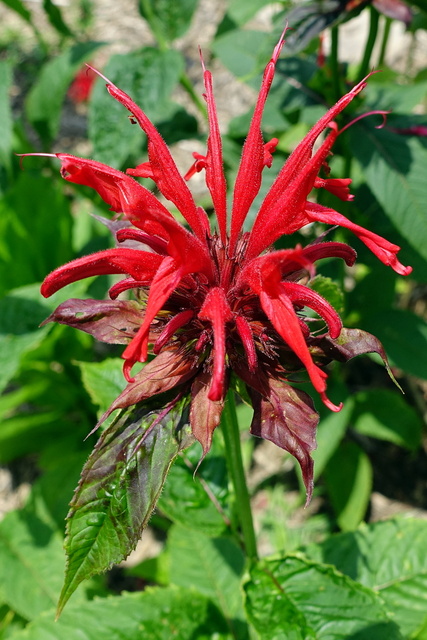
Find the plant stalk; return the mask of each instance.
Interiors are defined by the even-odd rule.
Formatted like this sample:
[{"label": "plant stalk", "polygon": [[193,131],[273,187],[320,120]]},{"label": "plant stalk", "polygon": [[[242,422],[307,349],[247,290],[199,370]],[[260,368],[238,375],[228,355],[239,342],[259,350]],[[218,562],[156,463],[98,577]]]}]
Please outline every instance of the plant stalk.
[{"label": "plant stalk", "polygon": [[377,10],[372,6],[369,7],[370,15],[370,24],[368,36],[365,47],[364,55],[360,66],[357,78],[358,82],[362,80],[370,71],[370,63],[373,50],[376,40],[378,32],[379,14]]},{"label": "plant stalk", "polygon": [[235,493],[236,507],[243,536],[244,543],[247,556],[250,560],[256,560],[258,556],[249,495],[245,475],[243,464],[239,430],[236,411],[234,394],[233,390],[229,390],[227,396],[222,416],[221,423],[224,437],[226,457],[228,469],[231,478]]}]

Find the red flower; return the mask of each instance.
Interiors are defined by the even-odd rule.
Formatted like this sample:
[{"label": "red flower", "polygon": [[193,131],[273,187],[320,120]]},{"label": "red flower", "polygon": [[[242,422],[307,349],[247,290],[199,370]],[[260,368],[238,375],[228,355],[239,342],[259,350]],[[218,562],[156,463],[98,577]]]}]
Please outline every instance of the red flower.
[{"label": "red flower", "polygon": [[[124,344],[124,375],[129,383],[107,412],[139,403],[152,396],[176,388],[176,393],[191,393],[190,421],[193,433],[202,446],[204,454],[209,450],[212,434],[219,421],[232,370],[246,383],[255,409],[251,432],[272,441],[294,454],[301,466],[309,498],[312,490],[312,459],[318,416],[308,395],[287,382],[299,382],[304,369],[326,406],[337,412],[340,408],[327,399],[325,365],[333,359],[344,361],[363,352],[376,351],[386,358],[379,341],[360,330],[345,330],[337,313],[328,302],[308,286],[317,260],[336,256],[352,266],[357,255],[347,244],[318,241],[306,247],[275,251],[271,246],[282,234],[292,233],[314,220],[351,229],[383,262],[402,275],[412,270],[401,265],[396,256],[399,248],[333,210],[307,201],[312,188],[324,188],[349,201],[349,180],[320,179],[318,175],[340,131],[333,120],[367,84],[361,81],[320,119],[290,156],[261,205],[250,234],[241,232],[247,213],[259,191],[264,167],[271,165],[276,140],[264,143],[261,130],[261,117],[283,43],[283,34],[266,69],[237,175],[230,219],[228,215],[221,143],[210,72],[203,69],[210,129],[206,156],[195,155],[195,162],[187,176],[204,168],[215,211],[217,230],[212,230],[206,212],[196,204],[165,143],[149,119],[126,94],[107,80],[107,91],[130,111],[148,137],[148,162],[124,173],[99,163],[65,154],[55,154],[62,164],[61,173],[67,181],[93,187],[115,213],[125,216],[115,235],[120,246],[75,260],[50,273],[42,284],[42,294],[46,297],[68,284],[86,277],[102,274],[122,274],[126,277],[110,288],[110,300],[70,300],[60,305],[49,319],[78,328],[105,342]],[[151,177],[165,198],[173,203],[186,220],[189,229],[179,224],[155,195],[130,176]],[[150,350],[156,356],[133,378],[131,373],[134,363],[146,361]],[[315,324],[304,316],[305,306],[316,312],[320,320]],[[118,300],[119,293],[133,289],[135,300]],[[327,136],[314,152],[315,141],[327,129]]]}]

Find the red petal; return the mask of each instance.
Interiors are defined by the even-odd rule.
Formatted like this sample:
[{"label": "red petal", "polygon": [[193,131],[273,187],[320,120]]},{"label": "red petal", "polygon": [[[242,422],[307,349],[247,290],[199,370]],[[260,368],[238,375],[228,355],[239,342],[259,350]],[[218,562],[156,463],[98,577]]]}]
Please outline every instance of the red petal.
[{"label": "red petal", "polygon": [[196,206],[192,195],[178,169],[165,142],[155,127],[146,115],[132,100],[127,94],[108,81],[107,90],[115,99],[126,107],[132,114],[146,134],[148,139],[148,152],[153,178],[164,197],[174,203],[198,237],[204,241],[209,228],[209,222],[205,212]]},{"label": "red petal", "polygon": [[205,159],[206,167],[206,183],[210,191],[218,223],[221,239],[224,245],[226,243],[227,221],[226,193],[227,187],[224,173],[222,151],[222,145],[212,87],[212,76],[210,72],[204,69],[204,81],[206,92],[205,98],[208,106],[209,132],[209,136],[207,142],[208,153]]},{"label": "red petal", "polygon": [[318,177],[315,179],[314,186],[316,188],[323,188],[325,189],[339,198],[344,201],[351,201],[354,199],[354,195],[350,194],[349,186],[352,181],[350,178],[344,179],[334,179],[330,178],[324,179]]},{"label": "red petal", "polygon": [[411,266],[406,267],[399,262],[396,255],[399,251],[400,247],[391,243],[380,236],[350,221],[346,217],[332,209],[327,208],[316,204],[307,202],[306,214],[310,221],[319,221],[327,224],[338,225],[347,228],[353,232],[385,265],[390,266],[400,275],[408,275],[413,271]]},{"label": "red petal", "polygon": [[155,254],[138,250],[123,248],[116,248],[103,251],[79,258],[60,267],[46,277],[41,286],[41,292],[44,297],[48,297],[66,285],[91,276],[110,274],[128,274],[137,280],[150,282],[164,258]]},{"label": "red petal", "polygon": [[210,400],[217,401],[222,399],[224,395],[225,377],[225,324],[234,318],[224,292],[221,288],[217,287],[209,290],[202,307],[198,315],[199,319],[209,321],[212,325],[214,337],[214,362],[212,382],[208,396]]},{"label": "red petal", "polygon": [[171,319],[165,326],[160,335],[156,341],[153,349],[153,353],[155,354],[159,353],[162,347],[167,343],[177,330],[189,323],[189,321],[194,317],[194,312],[188,309],[178,313],[174,316]]},{"label": "red petal", "polygon": [[335,310],[324,298],[314,291],[305,286],[291,282],[282,282],[282,289],[293,304],[309,307],[324,319],[328,326],[331,338],[338,338],[342,328],[341,318]]},{"label": "red petal", "polygon": [[245,317],[241,315],[237,315],[235,319],[236,327],[244,348],[247,360],[248,366],[250,372],[254,372],[256,368],[257,364],[257,355],[254,341],[252,331],[248,322]]},{"label": "red petal", "polygon": [[230,256],[233,254],[242,226],[251,205],[258,193],[261,185],[262,171],[266,165],[265,148],[261,128],[262,115],[268,94],[274,77],[276,64],[284,42],[285,28],[270,60],[265,69],[262,83],[247,137],[243,147],[242,156],[235,183],[232,212],[230,240]]}]

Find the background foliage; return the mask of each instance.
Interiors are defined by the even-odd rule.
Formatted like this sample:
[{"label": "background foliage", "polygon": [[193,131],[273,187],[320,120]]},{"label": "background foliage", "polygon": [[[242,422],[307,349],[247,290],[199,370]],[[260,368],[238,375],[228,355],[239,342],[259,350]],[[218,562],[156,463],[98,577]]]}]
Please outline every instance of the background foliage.
[{"label": "background foliage", "polygon": [[[402,246],[402,261],[415,267],[410,279],[403,279],[379,263],[360,243],[341,229],[336,239],[347,240],[359,251],[358,265],[350,274],[337,264],[325,264],[315,286],[342,313],[345,325],[371,331],[383,341],[403,396],[374,357],[359,359],[331,372],[331,399],[346,403],[342,412],[335,415],[322,408],[315,459],[316,488],[312,507],[303,513],[299,479],[290,458],[247,437],[251,409],[241,403],[238,415],[263,560],[249,566],[242,550],[220,433],[216,433],[213,448],[193,478],[200,452],[196,446],[179,455],[171,469],[150,527],[152,549],[134,564],[82,582],[57,624],[53,619],[64,575],[64,517],[83,465],[95,442],[95,436],[84,438],[123,386],[119,353],[72,329],[40,324],[64,298],[105,295],[106,278],[75,284],[46,301],[39,296],[39,283],[49,271],[68,260],[108,246],[109,232],[89,214],[104,213],[103,205],[92,191],[61,182],[56,164],[48,160],[27,160],[23,171],[15,154],[33,151],[72,151],[121,168],[143,162],[146,140],[97,81],[88,95],[88,76],[70,86],[85,61],[92,61],[144,108],[170,143],[184,142],[176,150],[198,148],[206,132],[200,89],[192,90],[193,75],[201,86],[195,42],[185,44],[185,35],[204,7],[195,0],[135,0],[136,12],[151,44],[115,54],[95,28],[94,5],[88,0],[64,7],[45,0],[38,10],[20,0],[3,0],[0,11],[7,18],[0,34],[0,391],[0,460],[6,477],[32,486],[25,504],[8,512],[0,522],[0,640],[140,638],[290,638],[427,639],[427,566],[425,557],[427,480],[423,419],[426,415],[427,363],[426,287],[427,265],[427,143],[425,119],[427,74],[408,60],[405,68],[394,69],[387,64],[387,37],[392,21],[365,2],[351,12],[338,0],[323,8],[321,3],[275,3],[270,28],[259,30],[259,11],[270,8],[264,0],[229,0],[205,56],[227,83],[222,99],[231,100],[233,92],[251,95],[287,17],[293,30],[278,65],[278,72],[263,123],[267,135],[279,137],[278,150],[262,188],[261,198],[292,148],[322,113],[373,66],[381,66],[346,119],[374,109],[392,110],[383,129],[375,129],[375,118],[359,121],[339,138],[331,163],[333,176],[353,177],[352,219]],[[369,14],[369,36],[357,63],[343,63],[336,54],[341,25],[361,11]],[[123,557],[120,538],[95,521],[74,523],[88,545],[99,545],[103,552],[98,570]],[[224,146],[229,182],[233,181],[250,114],[242,113],[227,124]],[[94,573],[85,556],[75,557],[73,535],[67,546],[75,565],[65,591]],[[407,513],[378,523],[374,517],[381,495],[402,503]],[[425,36],[427,5],[422,0],[412,3],[411,38]],[[319,36],[325,27],[331,27],[332,50],[323,62],[319,57]],[[152,509],[139,503],[131,516],[136,535]],[[179,441],[162,442],[165,468],[180,452]],[[321,228],[312,228],[289,243],[308,242]],[[107,477],[93,491],[108,492],[116,479]],[[155,456],[148,442],[146,449],[147,474]],[[111,526],[114,501],[101,516]],[[322,204],[334,204],[333,195],[322,193]],[[84,498],[76,493],[73,504],[84,505]],[[381,45],[372,52],[369,37]],[[248,218],[253,221],[259,197]]]}]

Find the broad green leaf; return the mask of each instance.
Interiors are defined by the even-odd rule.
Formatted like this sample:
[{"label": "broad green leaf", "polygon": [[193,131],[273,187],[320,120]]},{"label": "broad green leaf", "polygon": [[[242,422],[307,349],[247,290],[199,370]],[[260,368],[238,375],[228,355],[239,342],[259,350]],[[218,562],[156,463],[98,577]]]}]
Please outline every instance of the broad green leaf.
[{"label": "broad green leaf", "polygon": [[228,69],[235,75],[241,78],[249,75],[252,76],[262,71],[265,66],[266,62],[271,56],[272,48],[269,52],[271,37],[268,33],[252,30],[233,30],[222,35],[215,39],[212,45],[212,49],[215,54]]},{"label": "broad green leaf", "polygon": [[350,129],[350,140],[352,152],[360,164],[369,187],[400,234],[425,258],[427,257],[427,228],[425,216],[425,203],[427,199],[427,182],[425,178],[425,168],[427,164],[427,144],[418,138],[399,135],[388,130],[380,130],[369,127],[362,121]]},{"label": "broad green leaf", "polygon": [[403,85],[396,82],[392,84],[383,82],[382,74],[378,74],[370,79],[369,85],[364,93],[366,101],[365,105],[368,109],[379,110],[387,110],[392,111],[390,122],[394,124],[395,114],[411,114],[414,108],[421,104],[427,96],[427,82],[420,82],[406,83]]},{"label": "broad green leaf", "polygon": [[49,142],[55,138],[59,129],[62,105],[68,88],[73,78],[85,61],[89,59],[101,43],[93,42],[77,43],[44,65],[26,100],[25,109],[27,118],[45,142]]},{"label": "broad green leaf", "polygon": [[120,596],[98,599],[78,605],[72,604],[63,613],[58,621],[54,622],[54,611],[49,611],[35,619],[25,630],[14,635],[13,640],[107,640],[168,640],[175,639],[214,640],[231,640],[225,621],[215,606],[209,599],[193,590],[172,587],[168,588],[148,588],[139,593],[125,593]]},{"label": "broad green leaf", "polygon": [[[183,68],[182,56],[175,50],[162,51],[152,48],[144,49],[126,54],[113,55],[103,71],[109,80],[131,96],[134,101],[157,125],[163,120],[170,104],[170,95],[177,84]],[[138,125],[133,125],[129,120],[129,112],[109,95],[103,83],[97,83],[94,88],[91,100],[89,114],[89,136],[94,148],[94,155],[98,161],[120,168],[130,155],[139,155],[144,136]]]},{"label": "broad green leaf", "polygon": [[123,375],[123,360],[119,358],[108,358],[99,363],[81,362],[77,363],[81,371],[82,379],[84,385],[92,400],[99,407],[101,416],[123,390],[126,385],[126,381]]},{"label": "broad green leaf", "polygon": [[142,16],[146,19],[154,34],[161,43],[165,41],[169,43],[185,34],[190,25],[191,20],[195,9],[199,0],[181,0],[177,3],[176,0],[139,0],[139,9]]},{"label": "broad green leaf", "polygon": [[245,24],[247,22],[261,9],[265,6],[265,0],[246,0],[243,2],[240,0],[230,0],[228,4],[228,15],[234,23],[240,26]]},{"label": "broad green leaf", "polygon": [[[168,548],[170,556],[170,583],[185,587],[193,587],[216,602],[230,626],[234,627],[236,618],[243,620],[243,603],[241,589],[241,583],[245,561],[242,551],[230,538],[212,538],[195,531],[175,525],[169,532],[168,541]],[[234,628],[236,637],[242,638],[247,636],[236,633],[238,628]]]},{"label": "broad green leaf", "polygon": [[332,505],[336,514],[338,524],[342,530],[352,530],[363,520],[368,506],[372,487],[372,467],[368,457],[359,446],[351,442],[344,442],[337,450],[329,461],[325,471],[325,478]]},{"label": "broad green leaf", "polygon": [[427,521],[403,517],[367,525],[362,524],[357,531],[335,535],[319,545],[312,545],[305,550],[311,557],[319,561],[335,565],[337,569],[359,582],[379,593],[405,637],[412,636],[427,620],[427,555],[425,551],[425,543],[427,536]]},{"label": "broad green leaf", "polygon": [[186,406],[187,400],[182,400],[169,409],[163,407],[153,410],[138,406],[122,412],[117,418],[103,433],[83,469],[79,485],[71,503],[68,518],[65,546],[68,558],[66,576],[58,607],[59,613],[73,592],[84,579],[101,572],[127,557],[135,546],[156,504],[170,467],[180,450],[189,444]]},{"label": "broad green leaf", "polygon": [[0,164],[8,166],[10,162],[10,156],[12,143],[13,121],[10,103],[9,91],[12,83],[12,72],[10,64],[5,59],[0,62]]},{"label": "broad green leaf", "polygon": [[280,559],[266,559],[258,563],[251,571],[250,580],[245,586],[247,597],[246,608],[250,619],[263,638],[268,628],[268,640],[336,640],[340,639],[369,640],[403,640],[396,624],[392,620],[378,595],[368,588],[343,575],[330,566],[311,561],[300,555],[290,555]]},{"label": "broad green leaf", "polygon": [[351,421],[353,428],[365,435],[394,443],[409,449],[416,449],[420,445],[422,426],[422,422],[415,409],[405,401],[404,397],[399,392],[385,389],[374,389],[354,394],[355,408]]},{"label": "broad green leaf", "polygon": [[[223,533],[225,526],[225,519],[219,510],[224,510],[226,516],[226,506],[223,500],[227,485],[227,475],[223,457],[217,457],[211,449],[210,454],[203,462],[195,475],[196,466],[188,465],[182,460],[178,460],[170,471],[158,504],[159,510],[174,522],[193,530],[214,536]],[[196,446],[198,454],[201,447]]]},{"label": "broad green leaf", "polygon": [[[42,281],[49,272],[73,257],[71,246],[71,233],[72,221],[69,202],[59,181],[41,175],[40,158],[28,160],[24,171],[19,173],[14,185],[0,202],[0,294],[22,285]],[[29,170],[31,161],[38,163],[36,176]]]},{"label": "broad green leaf", "polygon": [[407,310],[391,309],[367,316],[363,320],[364,328],[378,337],[381,341],[392,363],[408,373],[427,380],[427,323],[420,317]]},{"label": "broad green leaf", "polygon": [[60,8],[50,0],[43,0],[43,7],[48,17],[49,21],[54,28],[61,34],[65,36],[72,37],[73,33],[64,21]]},{"label": "broad green leaf", "polygon": [[62,543],[62,536],[33,514],[24,510],[9,512],[0,523],[0,601],[7,603],[13,610],[26,619],[30,620],[43,611],[54,607],[57,600],[63,578],[64,562]]}]

